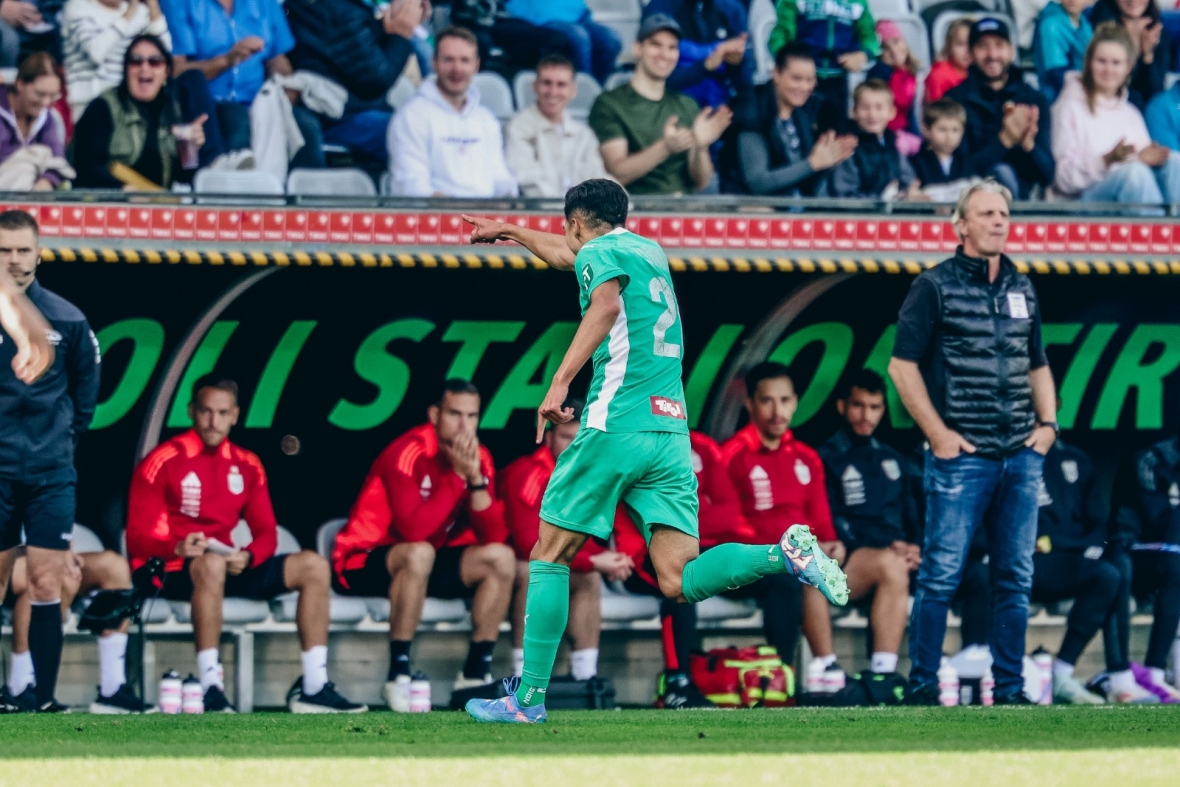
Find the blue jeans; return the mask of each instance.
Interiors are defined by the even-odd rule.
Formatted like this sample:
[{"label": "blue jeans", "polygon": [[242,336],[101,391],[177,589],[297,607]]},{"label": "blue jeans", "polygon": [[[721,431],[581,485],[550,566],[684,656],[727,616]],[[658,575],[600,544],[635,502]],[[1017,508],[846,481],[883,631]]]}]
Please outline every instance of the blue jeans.
[{"label": "blue jeans", "polygon": [[622,47],[620,40],[613,30],[593,21],[588,11],[582,19],[575,23],[559,22],[549,22],[542,26],[559,32],[568,39],[574,51],[574,63],[578,71],[592,74],[602,84],[614,70],[615,64]]},{"label": "blue jeans", "polygon": [[990,577],[994,610],[991,640],[997,696],[1009,696],[1023,689],[1022,671],[1037,522],[1037,491],[1045,457],[1026,447],[1005,460],[987,459],[965,453],[947,461],[926,453],[924,486],[927,497],[926,530],[923,559],[918,575],[910,626],[911,686],[915,689],[936,684],[950,603],[958,589],[974,533],[981,524],[987,527]]},{"label": "blue jeans", "polygon": [[314,155],[304,166],[321,169],[327,165],[322,147],[324,143],[343,146],[348,148],[357,167],[363,169],[376,179],[388,168],[387,130],[393,114],[390,110],[370,109],[346,114],[337,120],[302,107],[296,107],[297,115],[301,109],[311,121],[306,129],[301,123],[301,129],[305,136],[306,148],[312,151]]},{"label": "blue jeans", "polygon": [[[1162,205],[1180,202],[1180,155],[1171,155],[1162,167],[1153,168],[1137,160],[1124,163],[1116,168],[1103,180],[1082,192],[1080,199],[1087,202],[1114,202],[1139,205]],[[1156,215],[1159,211],[1143,210],[1144,215]]]}]

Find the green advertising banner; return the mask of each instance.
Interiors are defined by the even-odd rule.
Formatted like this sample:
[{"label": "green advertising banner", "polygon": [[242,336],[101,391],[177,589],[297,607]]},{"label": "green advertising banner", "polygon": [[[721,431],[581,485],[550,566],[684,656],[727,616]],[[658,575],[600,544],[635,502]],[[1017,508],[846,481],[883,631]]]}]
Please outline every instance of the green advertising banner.
[{"label": "green advertising banner", "polygon": [[[130,475],[138,456],[186,427],[190,386],[197,377],[214,369],[236,379],[242,388],[242,417],[231,438],[260,455],[268,471],[278,519],[309,546],[316,528],[326,520],[346,514],[373,459],[397,434],[421,422],[446,376],[470,377],[483,391],[482,437],[500,467],[531,449],[535,411],[577,325],[577,290],[570,275],[547,270],[237,268],[202,265],[85,264],[53,262],[42,267],[41,281],[83,309],[97,333],[104,356],[102,389],[94,426],[78,449],[80,520],[117,545]],[[795,370],[801,399],[795,425],[800,438],[816,444],[837,428],[834,402],[842,380],[861,367],[884,371],[891,353],[896,315],[913,276],[860,273],[819,274],[688,272],[675,275],[686,336],[685,381],[690,424],[723,441],[744,423],[742,371],[766,357],[788,363]],[[1088,450],[1106,475],[1122,455],[1180,427],[1180,282],[1168,276],[1036,276],[1042,301],[1045,337],[1062,400],[1061,423],[1067,439]],[[921,439],[893,391],[879,436],[907,451]]]}]

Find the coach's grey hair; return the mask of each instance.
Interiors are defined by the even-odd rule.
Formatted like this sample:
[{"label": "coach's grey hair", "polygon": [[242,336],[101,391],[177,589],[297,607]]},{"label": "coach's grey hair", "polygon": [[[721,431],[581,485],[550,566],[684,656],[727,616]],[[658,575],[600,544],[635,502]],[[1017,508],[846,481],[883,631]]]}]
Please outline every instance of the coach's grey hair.
[{"label": "coach's grey hair", "polygon": [[1004,197],[1006,204],[1010,209],[1012,201],[1012,195],[1010,190],[993,178],[989,178],[973,185],[961,193],[955,208],[953,219],[955,223],[966,218],[966,207],[974,194],[982,192],[999,194]]}]

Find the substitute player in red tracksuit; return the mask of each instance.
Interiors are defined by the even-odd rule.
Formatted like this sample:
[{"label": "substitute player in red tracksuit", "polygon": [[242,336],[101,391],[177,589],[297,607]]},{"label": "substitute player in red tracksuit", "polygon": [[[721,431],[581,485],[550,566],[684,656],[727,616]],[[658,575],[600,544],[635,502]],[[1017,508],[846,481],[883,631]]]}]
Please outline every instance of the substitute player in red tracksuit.
[{"label": "substitute player in red tracksuit", "polygon": [[[674,709],[711,706],[692,683],[688,673],[689,655],[696,645],[697,606],[666,599],[659,591],[653,568],[647,556],[646,543],[630,518],[625,515],[616,518],[615,536],[617,549],[631,557],[635,566],[635,573],[625,584],[633,592],[661,597],[661,625],[665,670],[657,689],[657,705]],[[755,534],[743,518],[739,499],[728,477],[719,446],[707,435],[693,430],[690,435],[692,465],[698,484],[700,542],[702,551],[723,543],[754,543]]]},{"label": "substitute player in red tracksuit", "polygon": [[428,422],[405,433],[384,449],[371,467],[346,524],[337,536],[332,557],[336,591],[357,596],[387,596],[390,601],[390,666],[384,694],[390,708],[401,713],[409,710],[410,644],[420,622],[426,598],[471,599],[472,639],[467,660],[454,685],[457,691],[491,683],[490,667],[493,650],[510,602],[516,559],[508,545],[502,503],[493,498],[494,469],[491,454],[479,443],[476,433],[480,415],[480,397],[477,388],[466,380],[446,380],[438,403],[428,408]]},{"label": "substitute player in red tracksuit", "polygon": [[[523,668],[523,640],[526,593],[529,581],[528,560],[538,539],[541,502],[558,458],[578,432],[583,402],[570,399],[565,406],[573,410],[573,420],[565,424],[549,425],[540,448],[532,453],[516,460],[501,472],[497,490],[504,501],[506,518],[516,559],[516,579],[512,612],[514,674],[520,675]],[[616,581],[625,580],[631,573],[633,562],[624,554],[606,549],[589,538],[571,563],[570,588],[570,612],[567,632],[571,640],[570,673],[575,680],[587,680],[597,675],[601,618],[601,577]]]},{"label": "substitute player in red tracksuit", "polygon": [[[299,591],[297,622],[303,653],[303,677],[292,686],[287,698],[289,708],[296,713],[359,712],[367,709],[340,696],[327,678],[330,573],[326,560],[309,550],[276,556],[277,526],[262,465],[256,455],[229,442],[227,436],[239,417],[237,384],[230,380],[207,376],[195,383],[189,413],[194,428],[158,446],[138,465],[131,484],[126,535],[132,570],[155,558],[167,560],[161,596],[174,601],[191,601],[199,678],[205,691],[205,711],[234,712],[226,696],[218,650],[222,627],[222,604],[225,596],[267,600],[291,591]],[[253,541],[241,549],[234,548],[232,532],[243,519],[251,531]]]},{"label": "substitute player in red tracksuit", "polygon": [[[837,538],[827,494],[822,460],[815,450],[795,439],[789,427],[799,402],[789,370],[784,364],[765,362],[752,367],[745,376],[747,395],[745,405],[751,422],[723,445],[722,454],[731,480],[740,499],[743,515],[761,542],[767,533],[797,524],[808,525],[818,539],[824,552],[842,564],[846,556],[845,546]],[[829,684],[843,685],[832,646],[830,607],[823,595],[809,591],[789,575],[773,575],[728,596],[760,598],[769,642],[777,648],[784,661],[790,663],[794,657],[802,611],[802,625],[814,656],[808,675],[830,671]]]}]

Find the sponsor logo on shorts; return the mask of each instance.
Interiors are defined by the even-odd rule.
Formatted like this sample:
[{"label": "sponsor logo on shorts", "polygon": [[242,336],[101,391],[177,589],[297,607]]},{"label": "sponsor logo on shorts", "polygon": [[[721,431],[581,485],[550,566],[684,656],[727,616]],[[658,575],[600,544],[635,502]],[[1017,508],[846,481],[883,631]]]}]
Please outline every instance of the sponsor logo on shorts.
[{"label": "sponsor logo on shorts", "polygon": [[679,402],[664,397],[656,396],[650,397],[652,414],[659,416],[668,417],[681,420],[687,420],[687,415],[684,406]]}]

